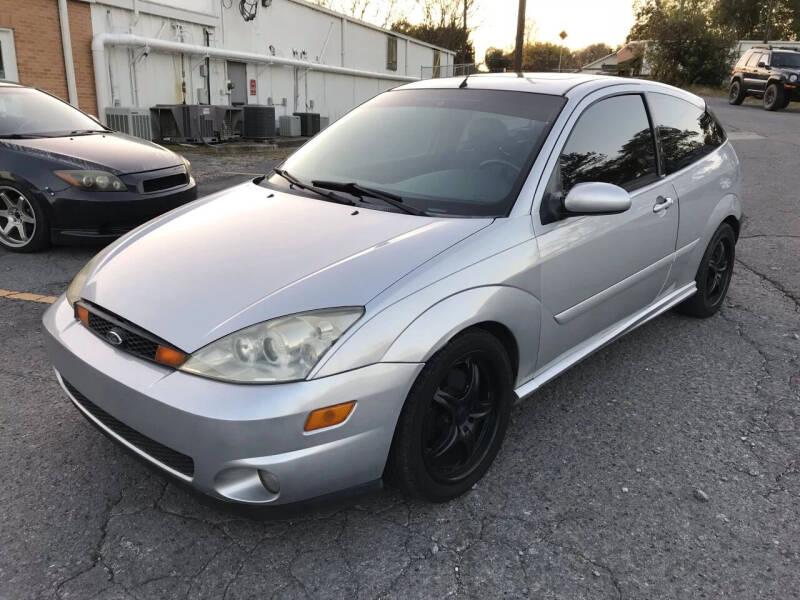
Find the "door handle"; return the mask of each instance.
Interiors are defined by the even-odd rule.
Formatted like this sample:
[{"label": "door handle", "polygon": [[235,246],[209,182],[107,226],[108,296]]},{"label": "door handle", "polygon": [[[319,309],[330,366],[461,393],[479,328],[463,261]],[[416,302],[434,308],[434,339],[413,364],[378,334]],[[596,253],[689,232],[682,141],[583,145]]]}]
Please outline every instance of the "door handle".
[{"label": "door handle", "polygon": [[659,213],[665,211],[669,208],[674,204],[673,198],[660,196],[657,199],[657,203],[654,205],[653,210],[654,213]]}]

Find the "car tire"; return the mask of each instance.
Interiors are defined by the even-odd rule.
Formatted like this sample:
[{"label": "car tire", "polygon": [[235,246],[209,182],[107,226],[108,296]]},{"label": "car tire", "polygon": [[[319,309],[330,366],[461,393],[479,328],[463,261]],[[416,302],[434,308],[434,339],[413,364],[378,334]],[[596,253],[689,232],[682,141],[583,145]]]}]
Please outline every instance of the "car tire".
[{"label": "car tire", "polygon": [[723,222],[712,237],[703,256],[695,279],[697,291],[693,296],[680,304],[675,308],[679,313],[696,318],[707,318],[713,316],[721,307],[728,290],[732,276],[735,258],[735,248],[736,238],[732,226]]},{"label": "car tire", "polygon": [[29,189],[15,182],[0,180],[0,247],[12,252],[25,253],[37,252],[49,246],[50,240],[49,220],[39,201]]},{"label": "car tire", "polygon": [[511,363],[503,345],[486,330],[475,328],[457,336],[431,358],[420,373],[410,391],[398,420],[386,468],[386,480],[409,496],[433,502],[446,502],[468,491],[485,473],[493,461],[504,439],[513,402],[513,373]]},{"label": "car tire", "polygon": [[785,99],[785,92],[784,88],[776,83],[771,83],[766,88],[763,99],[764,108],[769,111],[774,111],[779,110],[785,107],[784,103]]},{"label": "car tire", "polygon": [[781,106],[779,108],[784,109],[788,107],[791,101],[791,96],[787,93],[784,94],[784,99]]},{"label": "car tire", "polygon": [[741,105],[744,100],[746,96],[745,90],[742,84],[741,80],[737,79],[732,81],[730,86],[728,102],[732,105]]}]

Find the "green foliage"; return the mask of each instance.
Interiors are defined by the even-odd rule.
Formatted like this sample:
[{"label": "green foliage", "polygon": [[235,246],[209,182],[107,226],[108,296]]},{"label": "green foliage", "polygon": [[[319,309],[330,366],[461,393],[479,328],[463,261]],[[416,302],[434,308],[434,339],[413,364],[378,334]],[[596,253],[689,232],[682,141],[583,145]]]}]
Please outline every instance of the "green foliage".
[{"label": "green foliage", "polygon": [[773,40],[797,40],[800,33],[800,0],[717,0],[713,12],[713,20],[721,26],[731,28],[738,39]]},{"label": "green foliage", "polygon": [[504,54],[503,50],[495,47],[489,47],[486,52],[484,61],[487,68],[490,72],[504,72],[512,66],[512,60]]},{"label": "green foliage", "polygon": [[464,30],[462,24],[454,19],[444,23],[438,23],[424,22],[420,24],[411,24],[406,18],[393,23],[391,27],[392,30],[415,38],[425,42],[456,51],[455,64],[471,64],[475,62],[474,47],[472,41],[468,39],[468,34]]},{"label": "green foliage", "polygon": [[[608,55],[614,50],[604,43],[597,43],[572,52],[569,48],[548,42],[530,42],[523,46],[522,70],[528,72],[558,71],[560,57],[562,71],[574,71],[593,61]],[[492,72],[501,72],[513,67],[513,50],[505,53],[499,48],[488,48],[485,58],[486,67]]]},{"label": "green foliage", "polygon": [[649,40],[645,58],[650,64],[651,76],[657,80],[679,86],[694,85],[719,86],[729,73],[732,60],[732,48],[736,38],[735,33],[731,28],[721,25],[714,20],[715,12],[706,0],[643,0],[637,5],[636,20],[628,39]]}]

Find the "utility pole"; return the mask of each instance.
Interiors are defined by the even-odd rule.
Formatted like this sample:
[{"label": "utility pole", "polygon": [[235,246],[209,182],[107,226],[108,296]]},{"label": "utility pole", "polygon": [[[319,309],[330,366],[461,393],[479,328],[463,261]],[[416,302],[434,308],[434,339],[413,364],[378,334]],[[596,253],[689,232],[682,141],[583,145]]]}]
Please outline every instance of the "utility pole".
[{"label": "utility pole", "polygon": [[764,42],[767,43],[769,42],[773,9],[774,0],[770,0],[767,4],[767,12],[765,22],[765,29],[764,33],[765,37]]},{"label": "utility pole", "polygon": [[522,72],[522,57],[524,37],[526,6],[526,0],[519,0],[518,16],[516,42],[514,58],[514,65],[513,65],[515,72],[520,73]]},{"label": "utility pole", "polygon": [[[467,18],[468,0],[464,0],[463,7],[463,28],[464,32],[463,51],[463,57],[462,59],[465,64],[467,63],[468,45],[468,33]],[[465,70],[467,68],[465,65]]]}]

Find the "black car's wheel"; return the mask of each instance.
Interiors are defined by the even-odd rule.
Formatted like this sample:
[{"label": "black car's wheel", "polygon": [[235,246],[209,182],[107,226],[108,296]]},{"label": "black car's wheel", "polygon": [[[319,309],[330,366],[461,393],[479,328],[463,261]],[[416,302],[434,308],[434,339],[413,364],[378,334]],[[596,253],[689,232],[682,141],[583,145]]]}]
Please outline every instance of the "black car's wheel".
[{"label": "black car's wheel", "polygon": [[771,83],[766,88],[763,100],[764,108],[769,111],[775,111],[784,108],[785,95],[785,91],[783,87],[776,83]]},{"label": "black car's wheel", "polygon": [[730,105],[740,105],[744,101],[746,94],[743,86],[740,80],[736,79],[731,83],[729,91],[729,96],[728,100]]},{"label": "black car's wheel", "polygon": [[49,227],[46,215],[37,201],[30,192],[15,184],[0,181],[0,245],[8,250],[16,252],[34,252],[42,249],[49,244]]},{"label": "black car's wheel", "polygon": [[704,318],[714,315],[720,308],[727,293],[733,272],[735,256],[735,234],[730,225],[723,223],[717,230],[711,240],[704,254],[696,276],[697,293],[676,307],[677,312],[690,316]]},{"label": "black car's wheel", "polygon": [[448,501],[467,491],[482,477],[493,461],[502,443],[508,423],[513,397],[513,378],[511,365],[503,345],[492,335],[482,329],[473,329],[455,338],[428,362],[412,387],[398,421],[387,465],[387,478],[409,495],[435,502]]}]

